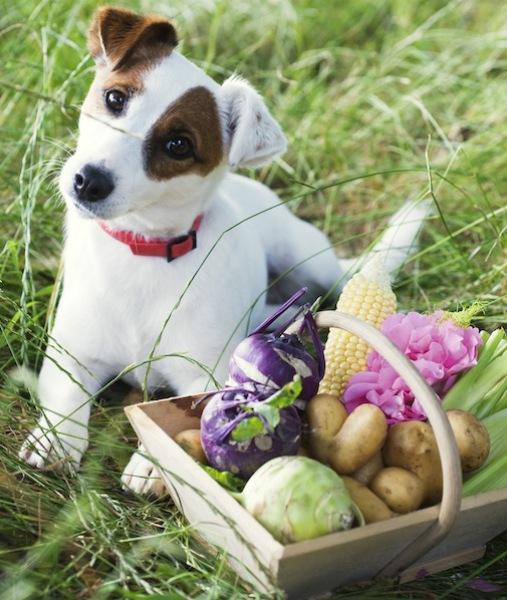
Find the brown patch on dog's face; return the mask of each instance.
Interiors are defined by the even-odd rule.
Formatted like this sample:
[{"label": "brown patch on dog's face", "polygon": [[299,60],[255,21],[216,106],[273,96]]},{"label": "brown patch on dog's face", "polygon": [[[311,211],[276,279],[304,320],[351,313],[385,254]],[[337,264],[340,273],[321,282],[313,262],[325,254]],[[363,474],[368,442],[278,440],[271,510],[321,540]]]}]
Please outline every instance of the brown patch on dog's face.
[{"label": "brown patch on dog's face", "polygon": [[105,63],[114,71],[123,71],[128,70],[135,66],[141,65],[145,67],[169,54],[178,42],[176,32],[173,25],[165,18],[157,16],[141,16],[128,10],[111,7],[102,7],[97,10],[90,28],[88,38],[88,46],[91,54],[98,63]]},{"label": "brown patch on dog's face", "polygon": [[[204,177],[219,165],[223,157],[222,135],[217,105],[213,95],[206,87],[199,86],[189,90],[167,108],[148,133],[143,145],[143,157],[144,169],[148,177],[157,180],[165,180],[187,173],[196,173]],[[174,150],[185,148],[188,142],[191,147],[191,153],[174,154]],[[181,139],[187,140],[182,145]]]},{"label": "brown patch on dog's face", "polygon": [[[95,14],[88,36],[88,47],[98,66],[95,79],[83,105],[83,110],[88,113],[109,116],[120,116],[125,113],[129,99],[143,90],[143,82],[147,71],[154,67],[163,58],[169,55],[178,42],[174,27],[168,20],[158,16],[141,16],[127,10],[110,7],[101,7]],[[125,110],[116,114],[108,108],[105,95],[110,89],[125,96]]]}]

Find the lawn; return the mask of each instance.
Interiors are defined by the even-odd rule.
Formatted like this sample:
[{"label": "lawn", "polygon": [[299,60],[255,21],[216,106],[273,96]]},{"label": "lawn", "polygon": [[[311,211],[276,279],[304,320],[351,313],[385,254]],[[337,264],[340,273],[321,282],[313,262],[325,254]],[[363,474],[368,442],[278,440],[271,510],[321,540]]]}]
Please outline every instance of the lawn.
[{"label": "lawn", "polygon": [[[496,0],[427,0],[418,3],[405,0],[174,0],[124,0],[123,6],[165,14],[178,22],[183,51],[220,81],[236,70],[249,79],[265,97],[289,137],[289,150],[280,161],[251,175],[269,184],[301,217],[310,219],[327,232],[339,253],[350,254],[366,248],[388,216],[408,197],[432,198],[436,210],[425,231],[419,252],[410,259],[395,286],[402,309],[455,309],[480,299],[488,303],[476,324],[491,329],[507,321],[507,253],[503,236],[507,221],[507,3]],[[60,262],[63,207],[54,181],[65,158],[74,146],[79,105],[92,78],[93,63],[84,50],[88,22],[98,3],[91,0],[0,0],[0,403],[0,597],[15,600],[33,599],[256,598],[228,569],[222,557],[213,557],[193,540],[187,526],[168,500],[157,502],[123,493],[118,479],[136,439],[122,411],[128,388],[108,389],[95,407],[91,421],[91,444],[78,477],[34,471],[18,461],[17,451],[37,413],[37,399],[8,376],[16,365],[39,369],[61,286]],[[493,541],[484,559],[446,573],[401,586],[385,582],[333,593],[333,598],[480,598],[489,595],[476,589],[486,582],[494,591],[488,596],[507,597],[500,589],[507,578],[507,536]]]}]

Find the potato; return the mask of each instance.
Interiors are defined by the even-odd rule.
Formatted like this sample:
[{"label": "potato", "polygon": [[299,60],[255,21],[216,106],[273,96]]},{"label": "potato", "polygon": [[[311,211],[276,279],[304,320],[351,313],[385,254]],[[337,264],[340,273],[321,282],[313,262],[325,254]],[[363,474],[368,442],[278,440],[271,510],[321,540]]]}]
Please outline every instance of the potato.
[{"label": "potato", "polygon": [[362,484],[366,486],[370,483],[373,478],[384,466],[382,455],[381,451],[379,451],[366,463],[359,469],[352,474],[352,477]]},{"label": "potato", "polygon": [[387,467],[378,472],[372,481],[370,485],[371,490],[393,511],[397,513],[404,514],[417,510],[421,506],[424,495],[424,486],[422,481],[415,475],[411,472],[405,469],[397,467]]},{"label": "potato", "polygon": [[473,415],[467,412],[460,410],[450,410],[446,413],[455,436],[461,461],[462,470],[465,472],[473,471],[481,467],[488,457],[490,450],[490,438],[487,430],[481,422]]},{"label": "potato", "polygon": [[364,404],[357,407],[348,417],[339,432],[332,440],[329,455],[329,463],[338,474],[350,474],[362,467],[381,449],[387,434],[387,423],[383,412],[376,406],[372,404]]},{"label": "potato", "polygon": [[428,423],[419,421],[408,421],[391,425],[383,451],[383,457],[386,465],[392,467],[401,467],[410,471],[422,480],[424,487],[424,503],[435,504],[441,500],[443,483],[441,463],[438,449],[432,428]]},{"label": "potato", "polygon": [[318,460],[322,462],[327,462],[330,444],[333,438],[338,432],[347,418],[347,411],[343,405],[337,397],[329,394],[318,394],[309,401],[306,410],[310,432],[310,446],[313,456]]},{"label": "potato", "polygon": [[358,482],[357,480],[351,477],[343,476],[342,478],[352,499],[362,513],[365,520],[366,524],[386,520],[393,516],[388,506],[374,493],[367,487]]},{"label": "potato", "polygon": [[200,429],[189,429],[179,432],[174,439],[182,448],[186,452],[195,460],[200,463],[207,464],[207,460],[201,445],[200,434]]}]

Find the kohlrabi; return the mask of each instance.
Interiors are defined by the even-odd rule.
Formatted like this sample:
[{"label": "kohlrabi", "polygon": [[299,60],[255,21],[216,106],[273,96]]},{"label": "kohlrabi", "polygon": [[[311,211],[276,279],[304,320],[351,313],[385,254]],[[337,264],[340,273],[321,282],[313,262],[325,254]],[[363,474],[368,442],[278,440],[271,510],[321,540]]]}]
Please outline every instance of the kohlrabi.
[{"label": "kohlrabi", "polygon": [[[304,288],[295,294],[275,313],[258,327],[235,348],[229,364],[229,385],[241,385],[247,382],[253,382],[278,388],[293,380],[295,375],[300,375],[302,383],[302,391],[299,401],[304,403],[317,393],[320,381],[324,374],[324,361],[323,348],[309,304],[303,307],[288,321],[271,333],[265,331],[306,292]],[[309,335],[315,351],[315,359],[304,346],[301,338],[305,330]],[[285,334],[286,329],[303,314],[302,325],[297,334]]]},{"label": "kohlrabi", "polygon": [[248,511],[279,541],[285,544],[297,542],[351,528],[356,518],[359,524],[364,524],[363,517],[351,499],[341,478],[330,468],[312,459],[300,456],[287,456],[271,460],[262,466],[248,481],[241,494],[234,495]]},{"label": "kohlrabi", "polygon": [[252,475],[262,464],[275,457],[296,454],[300,446],[301,430],[301,422],[300,415],[294,403],[299,396],[302,386],[300,378],[296,377],[293,381],[283,386],[280,390],[253,383],[247,383],[235,388],[227,388],[214,394],[208,401],[201,418],[201,443],[210,465],[218,470],[227,471],[246,479]]}]

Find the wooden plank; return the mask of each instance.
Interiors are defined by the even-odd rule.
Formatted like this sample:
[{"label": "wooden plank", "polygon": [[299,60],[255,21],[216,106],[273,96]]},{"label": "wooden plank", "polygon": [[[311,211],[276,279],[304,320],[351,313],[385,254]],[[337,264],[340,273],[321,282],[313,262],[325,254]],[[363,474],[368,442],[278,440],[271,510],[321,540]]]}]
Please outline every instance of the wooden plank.
[{"label": "wooden plank", "polygon": [[404,583],[408,582],[462,565],[479,559],[483,557],[486,550],[486,546],[478,546],[480,547],[465,550],[461,552],[436,560],[424,562],[420,561],[402,573],[400,577],[400,583]]}]

